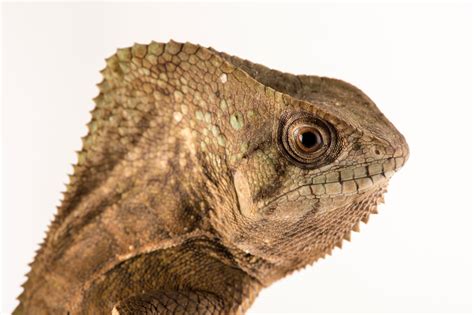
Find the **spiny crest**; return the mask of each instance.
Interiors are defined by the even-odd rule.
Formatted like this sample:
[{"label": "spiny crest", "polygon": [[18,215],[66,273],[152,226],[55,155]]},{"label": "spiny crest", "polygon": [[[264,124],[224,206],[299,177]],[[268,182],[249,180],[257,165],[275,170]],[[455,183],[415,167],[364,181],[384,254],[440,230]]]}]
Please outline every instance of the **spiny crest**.
[{"label": "spiny crest", "polygon": [[[45,246],[48,236],[48,231],[52,229],[56,222],[55,218],[58,214],[55,214],[53,219],[51,219],[49,223],[45,232],[44,233],[42,241],[38,244],[35,250],[35,259],[28,263],[29,270],[24,274],[27,280],[21,284],[23,291],[15,298],[20,302],[24,301],[26,295],[26,291],[32,284],[31,279],[34,275],[38,276],[38,270],[35,269],[35,266],[39,265],[41,262],[38,257],[45,251]],[[59,210],[59,207],[56,208]]]},{"label": "spiny crest", "polygon": [[87,125],[88,134],[82,138],[83,149],[77,152],[77,162],[73,167],[73,175],[69,176],[70,180],[63,201],[63,205],[59,211],[59,219],[66,215],[77,202],[84,195],[100,182],[128,150],[127,147],[133,146],[144,131],[135,127],[139,124],[146,128],[147,123],[153,115],[154,105],[154,96],[150,97],[145,84],[137,85],[133,82],[145,83],[147,76],[151,75],[149,68],[157,65],[158,59],[165,51],[175,54],[181,49],[182,45],[174,42],[166,44],[153,42],[148,45],[136,44],[131,48],[121,48],[113,55],[106,59],[106,67],[102,70],[103,80],[98,84],[99,94],[93,100],[96,105],[91,112],[92,118]]},{"label": "spiny crest", "polygon": [[[57,212],[48,226],[49,233],[45,235],[43,241],[36,250],[35,259],[29,264],[30,268],[26,275],[27,281],[21,285],[25,289],[31,286],[31,278],[38,276],[45,247],[54,230],[60,225],[63,219],[85,195],[102,181],[127,150],[126,146],[132,145],[140,136],[142,131],[134,128],[140,122],[144,128],[155,107],[149,104],[155,103],[155,98],[142,88],[133,84],[133,80],[140,80],[151,74],[149,69],[153,66],[158,66],[158,59],[165,51],[173,55],[180,51],[183,45],[171,41],[167,44],[153,42],[148,45],[135,44],[132,48],[126,48],[118,49],[114,55],[106,59],[106,67],[100,71],[104,78],[98,85],[99,93],[93,100],[96,105],[90,112],[92,117],[87,125],[88,134],[81,138],[83,147],[77,153],[77,162],[72,165],[73,169],[72,174],[68,175],[69,181],[66,185],[66,190],[62,192],[61,205],[57,208]],[[194,53],[199,47],[192,45],[187,45],[186,49],[187,53]],[[25,297],[25,290],[17,297],[21,302]],[[166,68],[161,67],[159,71],[166,72]],[[133,102],[134,99],[141,99],[137,102]],[[124,111],[128,111],[126,115],[122,115]]]},{"label": "spiny crest", "polygon": [[343,248],[343,244],[344,240],[350,243],[351,239],[351,234],[354,230],[354,232],[360,232],[360,223],[361,221],[367,224],[371,214],[377,214],[378,212],[377,208],[378,204],[382,203],[384,199],[383,194],[388,190],[384,189],[375,197],[375,203],[367,205],[367,208],[364,215],[354,223],[350,229],[345,231],[341,231],[340,236],[336,241],[325,250],[323,252],[321,256],[315,259],[315,260],[311,265],[320,260],[332,255],[332,251],[334,247]]}]

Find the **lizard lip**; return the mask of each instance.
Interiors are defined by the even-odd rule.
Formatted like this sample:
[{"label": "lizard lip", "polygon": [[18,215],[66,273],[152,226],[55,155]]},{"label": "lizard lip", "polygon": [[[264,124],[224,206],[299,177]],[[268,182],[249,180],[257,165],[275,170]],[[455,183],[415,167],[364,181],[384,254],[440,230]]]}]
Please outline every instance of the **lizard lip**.
[{"label": "lizard lip", "polygon": [[299,183],[296,187],[272,199],[265,201],[262,206],[266,207],[276,202],[285,202],[298,201],[308,199],[334,197],[343,195],[346,196],[365,192],[371,189],[375,186],[380,186],[386,183],[393,175],[398,170],[403,166],[407,159],[405,155],[391,158],[374,161],[356,166],[344,167],[338,170],[329,171],[314,177],[305,179]]}]

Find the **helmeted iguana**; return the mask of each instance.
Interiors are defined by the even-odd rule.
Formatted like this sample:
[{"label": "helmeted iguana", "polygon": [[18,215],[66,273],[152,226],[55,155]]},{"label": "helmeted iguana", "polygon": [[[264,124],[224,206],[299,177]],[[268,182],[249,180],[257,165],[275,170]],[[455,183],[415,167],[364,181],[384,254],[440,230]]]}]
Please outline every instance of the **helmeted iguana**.
[{"label": "helmeted iguana", "polygon": [[331,78],[283,73],[245,60],[193,44],[170,43],[154,43],[122,49],[108,59],[86,136],[61,206],[33,263],[15,314],[37,314],[244,313],[261,290],[275,281],[327,255],[375,212],[390,178],[408,159],[408,147],[403,137],[365,94],[350,84]]}]

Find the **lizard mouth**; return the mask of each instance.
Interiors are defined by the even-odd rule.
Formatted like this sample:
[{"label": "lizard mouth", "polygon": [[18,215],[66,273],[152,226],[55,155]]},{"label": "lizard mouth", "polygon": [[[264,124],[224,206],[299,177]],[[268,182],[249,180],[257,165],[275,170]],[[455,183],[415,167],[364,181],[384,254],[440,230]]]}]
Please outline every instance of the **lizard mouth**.
[{"label": "lizard mouth", "polygon": [[328,198],[342,196],[348,196],[363,193],[386,184],[393,174],[403,166],[408,158],[400,156],[371,162],[355,166],[346,167],[336,170],[332,170],[311,178],[307,178],[300,182],[297,187],[283,193],[272,199],[263,202],[262,207],[268,207],[275,204],[281,203]]}]

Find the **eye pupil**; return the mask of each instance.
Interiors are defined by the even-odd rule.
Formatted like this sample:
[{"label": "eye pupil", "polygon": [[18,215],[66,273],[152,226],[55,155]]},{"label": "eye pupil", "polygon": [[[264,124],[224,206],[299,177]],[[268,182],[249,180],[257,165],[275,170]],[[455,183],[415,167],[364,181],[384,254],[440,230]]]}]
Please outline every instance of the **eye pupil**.
[{"label": "eye pupil", "polygon": [[320,139],[318,139],[318,137],[315,133],[310,131],[305,131],[307,132],[300,133],[299,136],[299,140],[304,147],[309,149],[313,147],[318,144],[319,141],[320,143]]},{"label": "eye pupil", "polygon": [[321,134],[318,130],[311,126],[304,126],[295,129],[294,136],[294,141],[299,149],[306,153],[312,153],[317,151],[323,146],[323,142]]}]

